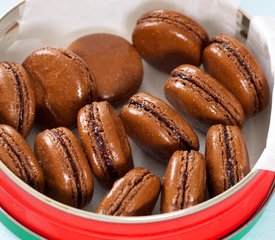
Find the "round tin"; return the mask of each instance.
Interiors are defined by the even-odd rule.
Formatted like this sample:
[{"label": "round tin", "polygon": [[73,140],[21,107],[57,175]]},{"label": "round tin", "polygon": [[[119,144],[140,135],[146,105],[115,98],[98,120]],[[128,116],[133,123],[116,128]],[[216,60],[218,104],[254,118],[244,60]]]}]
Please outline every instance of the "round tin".
[{"label": "round tin", "polygon": [[[175,212],[164,214],[155,214],[151,216],[131,217],[120,217],[99,215],[87,210],[81,210],[67,206],[49,198],[36,191],[27,185],[13,174],[1,161],[0,164],[0,203],[2,208],[11,216],[24,226],[45,238],[54,239],[127,239],[215,239],[228,235],[241,226],[254,214],[258,211],[274,186],[275,173],[271,171],[253,169],[244,179],[227,191],[196,206]],[[266,146],[262,140],[267,137],[271,108],[270,106],[262,113],[260,113],[256,120],[258,123],[264,121],[265,123],[263,129],[255,128],[254,120],[249,119],[247,125],[244,130],[246,139],[248,140],[248,148],[253,166]],[[97,200],[101,198],[104,193],[100,193]],[[137,148],[134,146],[132,151],[137,152]],[[151,73],[158,74],[154,69]],[[153,167],[159,166],[158,162]]]}]

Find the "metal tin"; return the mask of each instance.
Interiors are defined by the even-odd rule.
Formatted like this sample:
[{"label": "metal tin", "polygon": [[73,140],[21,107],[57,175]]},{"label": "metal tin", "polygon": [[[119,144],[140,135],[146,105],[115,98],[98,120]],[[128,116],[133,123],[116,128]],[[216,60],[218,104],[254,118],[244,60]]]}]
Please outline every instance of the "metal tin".
[{"label": "metal tin", "polygon": [[216,197],[196,206],[183,210],[171,213],[140,217],[125,217],[103,216],[93,213],[73,208],[57,202],[39,193],[27,185],[15,176],[1,163],[0,179],[1,183],[1,205],[3,209],[25,226],[44,237],[57,239],[61,236],[67,239],[129,239],[133,237],[140,239],[200,239],[203,235],[207,238],[212,239],[224,236],[231,232],[246,221],[261,205],[268,195],[269,192],[274,183],[275,172],[265,171],[254,171],[248,174],[244,179],[229,190],[221,194]]},{"label": "metal tin", "polygon": [[7,4],[7,12],[2,15],[0,14],[0,51],[2,51],[10,46],[17,38],[18,31],[19,29],[19,25],[18,21],[19,21],[22,15],[22,12],[25,1],[23,0],[18,0],[16,4],[13,3],[13,5],[5,3]]},{"label": "metal tin", "polygon": [[[171,213],[148,216],[136,217],[118,217],[101,215],[67,206],[51,199],[34,190],[18,178],[0,161],[0,203],[2,208],[18,222],[34,232],[46,238],[55,239],[61,238],[66,239],[131,239],[133,238],[142,239],[214,239],[227,236],[242,225],[258,211],[274,186],[275,173],[267,170],[253,170],[241,181],[229,190],[205,202],[190,208]],[[0,39],[0,41],[7,42],[6,48],[17,37],[13,37],[9,41]],[[248,26],[243,30],[240,23],[238,31],[246,31]],[[6,35],[12,31],[1,31]]]}]

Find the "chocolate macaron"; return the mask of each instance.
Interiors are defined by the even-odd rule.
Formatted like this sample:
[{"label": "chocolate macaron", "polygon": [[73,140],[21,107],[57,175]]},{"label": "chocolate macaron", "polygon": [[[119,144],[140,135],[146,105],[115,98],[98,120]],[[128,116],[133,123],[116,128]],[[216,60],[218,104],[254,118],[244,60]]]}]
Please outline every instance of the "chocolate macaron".
[{"label": "chocolate macaron", "polygon": [[236,39],[228,35],[220,34],[212,39],[211,43],[203,52],[203,63],[204,67],[212,76],[218,80],[234,94],[242,104],[245,111],[248,116],[253,115],[262,110],[269,102],[269,87],[264,73],[260,66],[244,44],[243,44]]},{"label": "chocolate macaron", "polygon": [[163,183],[161,199],[161,212],[163,213],[175,211],[193,206],[202,202],[205,201],[206,195],[206,164],[205,159],[201,153],[191,150],[190,152],[186,151],[176,151],[172,156],[168,163]]},{"label": "chocolate macaron", "polygon": [[75,207],[81,208],[91,201],[93,193],[93,179],[90,167],[84,153],[74,134],[69,130],[63,127],[44,131],[38,134],[35,140],[35,145],[34,147],[35,153],[40,163],[45,176],[46,188],[46,194],[50,197],[65,204]]},{"label": "chocolate macaron", "polygon": [[132,152],[121,120],[113,107],[107,101],[102,101],[87,105],[80,110],[78,116],[78,130],[83,146],[84,150],[92,168],[94,174],[102,185],[107,188],[110,188],[117,179],[121,177],[133,167]]},{"label": "chocolate macaron", "polygon": [[95,212],[99,214],[118,216],[136,216],[149,215],[152,211],[158,198],[161,186],[161,183],[159,178],[147,169],[139,167],[137,167],[128,172],[126,175],[115,182],[111,190],[107,193]]},{"label": "chocolate macaron", "polygon": [[96,99],[96,87],[94,77],[83,60],[75,54],[69,51],[59,48],[46,47],[38,50],[29,55],[24,62],[23,65],[31,77],[35,92],[37,116],[37,120],[42,127],[58,127],[56,126],[72,127],[76,125],[78,111],[84,106]]},{"label": "chocolate macaron", "polygon": [[165,84],[165,94],[167,98],[176,109],[183,113],[193,121],[194,125],[192,125],[207,133],[208,128],[212,125],[218,124],[242,126],[245,119],[245,114],[242,106],[235,96],[218,81],[197,67],[190,65],[182,65],[171,71],[171,76]]},{"label": "chocolate macaron", "polygon": [[29,185],[40,192],[44,192],[45,182],[43,173],[38,161],[25,139],[13,128],[7,125],[0,124],[0,160],[17,176]]},{"label": "chocolate macaron", "polygon": [[84,36],[74,41],[68,48],[83,59],[94,74],[96,80],[98,97],[99,100],[107,101],[113,104],[117,104],[126,100],[138,90],[142,82],[143,76],[143,67],[140,55],[133,45],[123,38],[112,34],[102,33],[92,34]]},{"label": "chocolate macaron", "polygon": [[17,130],[24,138],[28,135],[31,129],[34,120],[35,114],[35,98],[32,84],[30,78],[28,74],[22,65],[17,63],[11,62],[0,62],[0,107],[1,105],[0,114],[0,123],[7,124],[11,126]]},{"label": "chocolate macaron", "polygon": [[199,141],[197,135],[189,124],[172,108],[160,99],[149,94],[145,93],[139,93],[132,96],[127,103],[121,110],[120,115],[127,133],[137,145],[139,145],[142,149],[150,154],[167,162],[170,158],[174,151],[179,150],[192,150],[190,149],[199,150]]},{"label": "chocolate macaron", "polygon": [[248,174],[250,170],[249,161],[246,147],[242,133],[240,129],[236,126],[226,126],[219,124],[211,127],[208,132],[206,138],[206,145],[205,154],[207,169],[208,188],[211,196],[215,196],[223,192],[236,184]]},{"label": "chocolate macaron", "polygon": [[169,10],[156,10],[145,14],[139,19],[132,35],[133,44],[138,50],[143,58],[149,63],[163,71],[169,72],[180,64],[191,64],[199,66],[201,62],[201,57],[202,49],[208,44],[208,35],[204,29],[196,22],[192,19],[180,13]]}]

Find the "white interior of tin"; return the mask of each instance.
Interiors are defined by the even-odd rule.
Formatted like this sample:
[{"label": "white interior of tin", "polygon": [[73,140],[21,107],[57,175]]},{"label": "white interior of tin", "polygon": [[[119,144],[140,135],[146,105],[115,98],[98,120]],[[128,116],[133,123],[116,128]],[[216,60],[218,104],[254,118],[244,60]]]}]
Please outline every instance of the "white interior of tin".
[{"label": "white interior of tin", "polygon": [[[0,16],[0,52],[2,52],[15,42],[17,38],[19,28],[19,24],[18,22],[21,17],[22,9],[24,4],[24,0],[16,0],[8,3],[6,2],[2,7],[1,5]],[[5,8],[6,12],[4,10]]]},{"label": "white interior of tin", "polygon": [[[85,34],[100,32],[105,32],[117,34],[131,41],[131,34],[137,19],[144,13],[153,9],[173,9],[192,17],[205,27],[210,36],[223,32],[234,36],[236,27],[236,14],[238,7],[238,1],[224,1],[218,0],[212,1],[208,0],[202,1],[187,0],[183,2],[175,0],[171,1],[151,1],[147,0],[133,1],[96,1],[61,1],[56,5],[54,0],[29,0],[25,7],[17,41],[6,51],[0,55],[0,60],[22,62],[29,53],[41,47],[48,46],[66,47],[72,41]],[[237,191],[255,175],[255,170],[238,184],[224,193],[197,206],[173,213],[154,216],[125,218],[118,217],[100,216],[96,214],[88,214],[94,211],[106,192],[95,180],[95,188],[93,200],[84,209],[88,211],[79,210],[66,206],[48,198],[32,189],[15,177],[11,176],[17,183],[28,191],[52,205],[86,217],[96,218],[107,221],[125,221],[129,222],[144,221],[152,221],[185,215],[202,209],[218,202]],[[251,168],[255,165],[265,148],[268,133],[271,107],[271,103],[267,108],[257,115],[246,120],[243,130],[249,153]],[[159,97],[167,102],[163,93],[163,86],[168,76],[155,69],[144,62],[144,79],[140,91],[145,91]],[[165,171],[165,165],[153,159],[138,148],[131,140],[130,142],[132,149],[135,166],[143,166],[148,168],[162,179]],[[250,41],[250,47],[257,56],[267,56],[263,38],[262,41]],[[266,71],[271,91],[273,85],[273,79],[270,66],[270,58],[259,59]],[[204,154],[204,133],[196,131],[200,139],[200,152]],[[39,130],[35,127],[28,138],[29,143],[33,147],[34,138]],[[154,214],[159,213],[159,201],[154,209]],[[11,175],[7,169],[0,164],[3,169]],[[249,39],[255,39],[251,35]]]}]

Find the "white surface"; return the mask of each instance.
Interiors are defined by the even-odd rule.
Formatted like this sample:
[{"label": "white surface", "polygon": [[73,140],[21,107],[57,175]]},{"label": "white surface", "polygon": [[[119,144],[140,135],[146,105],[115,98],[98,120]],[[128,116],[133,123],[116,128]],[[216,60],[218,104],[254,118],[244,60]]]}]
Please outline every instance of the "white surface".
[{"label": "white surface", "polygon": [[[21,24],[19,36],[17,43],[1,58],[16,60],[20,62],[32,51],[40,47],[51,45],[59,47],[65,47],[76,38],[85,34],[95,32],[107,32],[117,34],[131,41],[131,34],[138,18],[144,13],[153,9],[173,9],[187,14],[200,22],[203,26],[207,26],[207,31],[212,35],[222,32],[230,34],[234,34],[236,28],[235,20],[232,16],[236,13],[239,1],[206,0],[202,3],[201,1],[187,0],[182,4],[177,0],[164,0],[154,1],[148,0],[130,1],[117,0],[116,2],[110,1],[97,1],[83,0],[80,2],[75,0],[59,1],[57,5],[55,0],[50,0],[46,1],[40,0],[27,0],[26,6]],[[216,7],[208,8],[209,4]],[[219,16],[219,22],[215,21]],[[208,11],[205,11],[206,7]]]},{"label": "white surface", "polygon": [[[271,97],[274,93],[274,88],[275,58],[275,35],[274,31],[275,27],[275,17],[270,17],[261,16],[257,17],[253,17],[250,23],[249,34],[248,33],[247,45],[252,52],[257,58],[264,70],[269,81],[270,93]],[[255,169],[265,169],[275,171],[275,114],[274,108],[273,110],[270,121],[269,131],[267,141],[266,148],[260,158],[257,162]],[[272,106],[275,106],[275,97],[269,102],[272,102]]]}]

